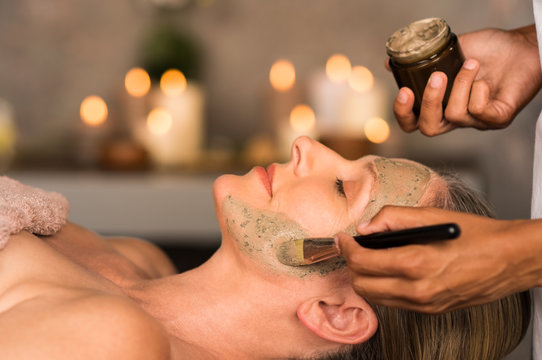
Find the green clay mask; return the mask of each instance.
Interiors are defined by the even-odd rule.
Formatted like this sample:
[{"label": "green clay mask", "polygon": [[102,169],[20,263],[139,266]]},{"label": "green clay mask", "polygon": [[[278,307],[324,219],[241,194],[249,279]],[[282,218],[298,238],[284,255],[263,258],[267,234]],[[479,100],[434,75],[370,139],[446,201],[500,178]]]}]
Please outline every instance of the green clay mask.
[{"label": "green clay mask", "polygon": [[[300,277],[312,274],[317,274],[324,276],[333,271],[344,267],[345,263],[342,257],[307,266],[297,267],[286,266],[279,262],[275,254],[275,247],[286,241],[303,238],[311,237],[308,231],[300,226],[297,222],[280,213],[256,209],[237,199],[227,196],[223,201],[222,206],[228,233],[236,242],[240,250],[255,262],[264,266],[270,271],[277,274],[287,274]],[[352,235],[356,233],[355,226],[361,221],[368,221],[385,205],[415,206],[424,194],[431,177],[431,171],[423,165],[412,162],[378,157],[374,160],[375,168],[375,181],[369,202],[359,220],[342,231]]]},{"label": "green clay mask", "polygon": [[431,173],[429,169],[420,164],[403,160],[397,160],[385,158],[375,158],[376,173],[375,186],[373,190],[371,199],[365,210],[361,219],[363,221],[369,221],[384,205],[415,206],[423,196],[426,190],[431,177]]},{"label": "green clay mask", "polygon": [[223,201],[222,207],[228,232],[236,242],[240,250],[255,262],[263,265],[269,270],[278,274],[286,274],[301,277],[313,274],[324,276],[337,269],[344,267],[344,259],[340,258],[331,259],[322,263],[300,267],[292,267],[281,264],[277,259],[275,253],[275,247],[285,241],[309,237],[309,233],[297,223],[282,214],[256,209],[228,195]]}]

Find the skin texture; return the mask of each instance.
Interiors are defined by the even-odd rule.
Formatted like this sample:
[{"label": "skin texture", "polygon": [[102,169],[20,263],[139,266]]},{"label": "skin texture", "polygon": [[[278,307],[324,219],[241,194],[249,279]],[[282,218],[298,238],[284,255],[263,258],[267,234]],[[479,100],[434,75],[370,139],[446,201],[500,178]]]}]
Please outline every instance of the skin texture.
[{"label": "skin texture", "polygon": [[[411,246],[379,253],[361,248],[348,235],[341,235],[339,241],[342,252],[347,261],[356,291],[375,303],[430,313],[440,313],[455,309],[488,302],[512,293],[542,285],[542,262],[539,257],[542,250],[542,223],[538,220],[500,221],[436,209],[385,207],[370,222],[358,225],[357,230],[362,234],[378,231],[393,230],[452,221],[457,222],[463,231],[461,237],[453,242],[423,246]],[[509,31],[488,29],[461,35],[459,40],[467,60],[456,78],[448,104],[443,114],[441,103],[446,85],[445,75],[437,72],[433,74],[425,90],[419,119],[412,113],[413,93],[405,88],[400,90],[394,104],[394,113],[402,129],[408,132],[418,130],[428,136],[438,135],[460,127],[473,127],[479,129],[494,129],[507,127],[515,116],[539,91],[542,80],[535,27],[533,25]]]},{"label": "skin texture", "polygon": [[228,232],[236,242],[240,250],[247,254],[253,261],[264,264],[271,273],[281,274],[286,271],[290,275],[302,278],[308,275],[316,274],[324,276],[337,269],[344,267],[345,263],[342,258],[331,259],[322,263],[301,267],[288,267],[286,270],[273,254],[278,243],[290,239],[297,239],[309,237],[308,233],[294,221],[280,214],[255,209],[246,204],[236,200],[229,196],[224,199],[223,206],[226,216],[226,221]]},{"label": "skin texture", "polygon": [[375,161],[377,181],[376,189],[373,192],[373,197],[364,212],[362,217],[362,221],[370,220],[383,206],[391,204],[406,206],[416,206],[423,196],[431,179],[431,172],[428,168],[424,167],[419,164],[402,160],[397,160],[385,158],[377,158]]},{"label": "skin texture", "polygon": [[[308,237],[332,237],[340,231],[354,233],[354,226],[360,220],[369,220],[384,206],[389,204],[415,206],[423,197],[432,179],[430,170],[421,164],[406,160],[367,156],[355,161],[348,161],[316,142],[302,137],[295,142],[309,164],[306,169],[297,171],[294,161],[284,165],[275,164],[271,195],[264,191],[264,185],[253,170],[241,178],[229,175],[218,179],[215,188],[220,194],[222,186],[226,189],[221,205],[226,229],[242,252],[257,263],[266,265],[266,270],[278,274],[285,273],[300,277],[313,274],[325,275],[344,266],[344,259],[338,258],[309,266],[293,267],[282,265],[274,255],[276,246],[283,242]],[[338,193],[335,184],[338,177],[343,181],[346,197]],[[243,186],[243,191],[236,191]],[[313,193],[319,194],[314,198]]]},{"label": "skin texture", "polygon": [[[302,271],[278,263],[273,248],[286,235],[331,236],[357,222],[372,199],[378,202],[397,201],[402,196],[389,194],[387,200],[377,193],[383,189],[399,189],[400,177],[394,178],[393,172],[411,180],[410,194],[418,194],[421,203],[438,184],[432,174],[423,193],[417,189],[427,176],[427,169],[421,165],[402,160],[386,160],[370,156],[351,162],[313,140],[303,137],[293,142],[292,161],[269,168],[274,174],[272,184],[266,182],[263,170],[257,168],[242,176],[225,175],[216,180],[213,191],[217,217],[223,237],[221,246],[209,260],[191,271],[175,275],[172,265],[156,247],[136,239],[105,239],[79,226],[68,224],[55,235],[39,238],[25,231],[13,236],[0,254],[0,345],[0,358],[33,359],[196,359],[253,359],[300,358],[337,350],[345,344],[356,344],[369,340],[377,330],[378,322],[371,306],[353,290],[348,270],[344,266],[307,268]],[[337,178],[343,179],[344,196],[336,188]],[[415,201],[406,191],[407,202]]]},{"label": "skin texture", "polygon": [[440,72],[433,73],[424,92],[419,119],[412,111],[414,96],[409,88],[401,88],[394,102],[394,113],[402,129],[407,132],[418,130],[429,137],[447,132],[459,127],[471,127],[484,130],[504,128],[509,125],[515,116],[539,91],[542,81],[535,27],[532,25],[525,27],[507,31],[496,29],[488,29],[460,35],[459,39],[466,61],[456,77],[446,109],[443,112],[442,103],[447,81],[445,74]]}]

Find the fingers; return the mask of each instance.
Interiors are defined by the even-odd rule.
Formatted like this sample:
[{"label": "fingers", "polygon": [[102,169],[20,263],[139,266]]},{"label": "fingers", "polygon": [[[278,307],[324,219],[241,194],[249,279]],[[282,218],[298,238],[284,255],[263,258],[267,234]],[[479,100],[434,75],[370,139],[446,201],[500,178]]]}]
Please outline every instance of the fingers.
[{"label": "fingers", "polygon": [[391,72],[391,68],[389,63],[390,61],[389,56],[387,59],[386,57],[385,65],[386,69]]},{"label": "fingers", "polygon": [[447,78],[445,74],[437,71],[431,74],[424,92],[420,108],[420,115],[418,121],[418,128],[424,135],[433,136],[447,132],[453,129],[453,125],[445,120],[443,114],[442,104],[446,90],[447,82]]},{"label": "fingers", "polygon": [[442,106],[447,84],[447,78],[444,73],[437,71],[433,73],[429,79],[422,98],[419,117],[413,113],[414,95],[409,88],[401,88],[395,100],[393,110],[400,126],[405,132],[412,132],[418,129],[427,136],[435,136],[452,130],[458,127],[472,127],[480,129],[499,128],[507,126],[513,116],[513,112],[505,102],[492,100],[488,83],[483,80],[476,80],[481,64],[475,59],[467,59],[456,76],[450,94],[445,111],[443,111]]},{"label": "fingers", "polygon": [[414,94],[410,88],[404,87],[399,90],[399,91],[394,102],[393,109],[394,114],[402,130],[406,132],[412,132],[418,129],[418,122],[417,117],[414,113],[412,109],[414,104]]},{"label": "fingers", "polygon": [[[388,268],[394,264],[383,264],[380,260],[382,257],[377,251],[364,248],[358,244],[351,236],[344,233],[339,233],[337,236],[338,240],[338,244],[342,255],[346,260],[350,270],[357,274],[376,276],[392,275],[396,270]],[[387,267],[387,270],[382,270]]]},{"label": "fingers", "polygon": [[475,118],[479,119],[474,127],[480,129],[499,128],[503,128],[509,125],[513,118],[514,114],[514,110],[504,102],[489,97],[491,96],[489,86],[487,82],[481,80],[473,82],[471,94],[468,106],[468,110]]},{"label": "fingers", "polygon": [[382,249],[374,250],[365,248],[359,245],[351,236],[344,233],[338,233],[337,239],[341,254],[345,259],[350,270],[355,273],[366,276],[395,276],[401,278],[407,278],[414,279],[419,278],[425,275],[422,270],[426,268],[426,264],[418,264],[421,258],[419,255],[421,248],[417,245],[413,245],[411,249],[400,248]]},{"label": "fingers", "polygon": [[481,66],[478,61],[474,59],[467,59],[455,78],[454,82],[444,116],[447,121],[458,127],[471,127],[479,129],[500,128],[506,127],[511,120],[513,115],[511,110],[503,102],[491,99],[490,89],[488,83],[483,80],[475,80]]},{"label": "fingers", "polygon": [[424,291],[427,287],[424,282],[417,282],[413,283],[399,279],[392,278],[368,277],[361,277],[352,283],[354,291],[361,296],[369,300],[371,304],[376,304],[388,307],[405,309],[422,313],[438,314],[468,306],[472,306],[472,303],[467,303],[456,297],[451,297],[443,295],[438,287],[433,287]]},{"label": "fingers", "polygon": [[[426,208],[414,207],[408,207],[387,205],[382,208],[371,220],[370,222],[362,222],[356,227],[356,231],[361,235],[365,235],[378,232],[393,230],[399,230],[408,227],[414,227],[428,225],[438,221],[439,220],[432,220],[431,212],[433,211]],[[446,215],[442,215],[443,219]]]},{"label": "fingers", "polygon": [[479,125],[479,121],[474,118],[469,112],[469,104],[472,96],[471,91],[472,88],[479,70],[479,62],[474,59],[469,59],[464,62],[462,67],[456,76],[450,95],[445,112],[445,118],[450,122],[460,127],[473,126]]}]

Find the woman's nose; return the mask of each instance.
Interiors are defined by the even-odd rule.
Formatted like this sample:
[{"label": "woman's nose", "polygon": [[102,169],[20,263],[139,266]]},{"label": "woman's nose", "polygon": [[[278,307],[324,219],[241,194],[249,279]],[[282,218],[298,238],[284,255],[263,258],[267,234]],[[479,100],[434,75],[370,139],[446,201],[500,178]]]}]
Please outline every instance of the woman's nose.
[{"label": "woman's nose", "polygon": [[308,174],[313,167],[314,159],[314,155],[315,141],[306,136],[302,136],[297,138],[294,142],[292,146],[292,153],[291,160],[294,165],[294,173],[298,176],[304,176]]}]

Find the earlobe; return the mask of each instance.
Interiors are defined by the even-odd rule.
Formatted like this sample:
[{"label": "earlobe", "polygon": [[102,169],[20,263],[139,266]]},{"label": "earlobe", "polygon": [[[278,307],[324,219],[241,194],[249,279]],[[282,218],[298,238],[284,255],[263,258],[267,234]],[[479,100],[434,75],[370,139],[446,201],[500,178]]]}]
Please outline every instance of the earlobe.
[{"label": "earlobe", "polygon": [[377,329],[378,325],[378,321],[374,312],[368,303],[352,291],[348,294],[334,295],[326,298],[322,297],[309,299],[301,304],[298,308],[297,313],[299,319],[306,327],[324,339],[335,342],[345,344],[355,344],[364,342],[373,336]]}]

